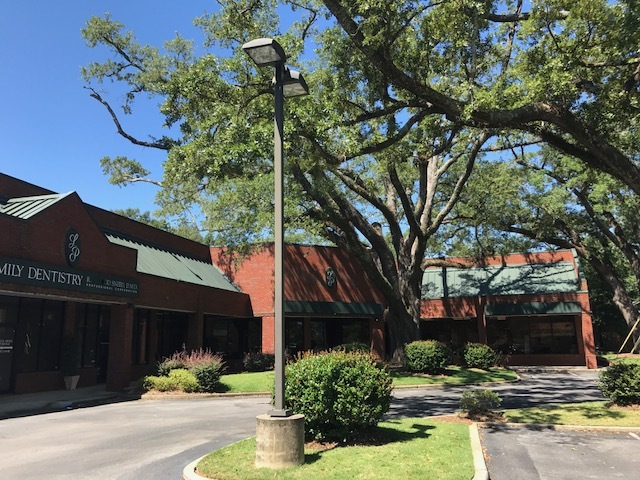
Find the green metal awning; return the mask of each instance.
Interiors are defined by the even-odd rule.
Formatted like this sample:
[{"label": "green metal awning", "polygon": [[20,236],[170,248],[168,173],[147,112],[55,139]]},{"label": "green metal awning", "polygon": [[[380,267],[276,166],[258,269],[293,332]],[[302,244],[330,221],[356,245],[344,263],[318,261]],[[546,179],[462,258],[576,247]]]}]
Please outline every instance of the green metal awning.
[{"label": "green metal awning", "polygon": [[284,311],[288,314],[311,314],[334,315],[350,315],[373,316],[381,316],[383,312],[382,305],[371,302],[364,303],[344,302],[324,302],[302,301],[284,301]]},{"label": "green metal awning", "polygon": [[485,306],[484,311],[486,316],[518,316],[541,315],[573,315],[583,313],[579,303],[575,302],[524,302],[526,303],[508,304],[494,304]]},{"label": "green metal awning", "polygon": [[110,234],[106,234],[108,240],[112,243],[134,249],[138,252],[136,270],[141,273],[147,274],[183,282],[236,292],[239,291],[224,275],[220,270],[211,263],[192,258],[135,241]]},{"label": "green metal awning", "polygon": [[0,203],[0,213],[1,213],[25,220],[30,218],[47,209],[73,192],[62,194],[52,194],[26,197],[14,198],[9,199],[4,203]]}]

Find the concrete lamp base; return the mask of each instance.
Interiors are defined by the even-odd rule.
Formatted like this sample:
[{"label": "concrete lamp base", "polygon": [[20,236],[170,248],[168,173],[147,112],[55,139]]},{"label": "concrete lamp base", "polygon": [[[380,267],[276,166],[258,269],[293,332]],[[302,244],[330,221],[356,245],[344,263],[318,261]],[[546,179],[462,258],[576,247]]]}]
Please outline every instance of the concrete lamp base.
[{"label": "concrete lamp base", "polygon": [[256,452],[255,467],[260,468],[284,468],[304,464],[304,416],[299,414],[283,417],[274,417],[267,414],[257,416],[256,437]]}]

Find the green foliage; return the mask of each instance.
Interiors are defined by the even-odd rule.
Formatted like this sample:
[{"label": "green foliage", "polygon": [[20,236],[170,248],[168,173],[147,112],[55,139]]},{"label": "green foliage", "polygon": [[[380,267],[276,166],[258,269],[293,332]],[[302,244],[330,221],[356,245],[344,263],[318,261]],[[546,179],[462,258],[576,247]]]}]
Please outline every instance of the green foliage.
[{"label": "green foliage", "polygon": [[275,355],[270,353],[255,352],[257,353],[248,353],[244,356],[243,361],[243,366],[245,371],[250,372],[260,372],[274,369],[275,359]]},{"label": "green foliage", "polygon": [[486,370],[494,366],[496,366],[499,360],[499,355],[489,345],[478,343],[472,343],[470,342],[465,345],[463,353],[464,363],[470,368],[478,368]]},{"label": "green foliage", "polygon": [[182,359],[176,358],[168,358],[163,360],[158,364],[157,369],[159,376],[169,376],[170,371],[178,369],[186,369],[186,363]]},{"label": "green foliage", "polygon": [[338,350],[319,354],[305,353],[286,367],[285,398],[287,407],[305,416],[305,428],[308,436],[319,439],[329,438],[342,440],[356,437],[365,429],[376,424],[389,409],[391,400],[392,380],[385,366],[379,363],[372,354],[359,351],[347,352]]},{"label": "green foliage", "polygon": [[211,360],[213,361],[203,362],[193,365],[189,370],[195,377],[197,381],[199,391],[208,392],[214,392],[220,386],[220,379],[223,369],[223,363],[217,360]]},{"label": "green foliage", "polygon": [[158,365],[158,377],[151,376],[145,377],[145,388],[152,389],[157,389],[161,391],[182,389],[182,384],[178,384],[180,388],[170,388],[176,384],[176,380],[170,380],[174,371],[186,371],[196,380],[196,386],[194,389],[188,380],[183,383],[190,390],[183,390],[186,392],[193,392],[197,391],[208,392],[213,392],[219,385],[220,378],[224,370],[224,362],[221,356],[213,354],[209,349],[199,349],[188,352],[184,350],[175,352],[169,357],[161,361]]},{"label": "green foliage", "polygon": [[172,391],[181,391],[189,393],[199,391],[200,389],[199,383],[194,374],[187,370],[183,369],[174,369],[169,372],[168,376],[146,376],[143,385],[146,390],[156,390],[161,392]]},{"label": "green foliage", "polygon": [[409,371],[433,374],[441,373],[446,367],[452,363],[452,352],[448,345],[442,342],[434,340],[423,340],[410,343],[405,346],[405,366]]},{"label": "green foliage", "polygon": [[614,362],[600,373],[599,387],[605,397],[609,398],[614,403],[620,405],[640,405],[640,364],[634,363],[618,362]]},{"label": "green foliage", "polygon": [[[534,247],[542,242],[565,244],[573,238],[596,245],[606,238],[593,236],[592,224],[603,221],[611,232],[636,232],[640,175],[637,163],[640,140],[638,54],[640,17],[637,2],[598,0],[515,2],[457,0],[444,2],[417,2],[357,0],[346,2],[221,0],[212,12],[196,20],[206,39],[204,47],[177,36],[162,46],[141,45],[125,26],[107,16],[90,18],[81,36],[102,58],[81,70],[91,96],[105,106],[108,117],[132,113],[144,100],[158,106],[162,118],[142,140],[120,132],[136,144],[167,152],[157,201],[165,216],[189,221],[200,212],[212,241],[219,245],[244,245],[273,238],[273,125],[272,68],[256,68],[240,48],[244,41],[265,36],[276,38],[287,53],[287,62],[305,73],[312,95],[286,103],[285,169],[287,238],[322,239],[351,249],[370,272],[383,272],[371,279],[390,297],[392,350],[417,336],[415,327],[404,339],[398,332],[418,322],[419,269],[428,245],[443,251],[461,247],[476,255]],[[149,170],[131,158],[105,158],[102,166],[118,186],[146,180]],[[612,188],[607,180],[565,174],[564,166],[541,155],[541,144],[581,165],[608,173],[627,189]],[[488,150],[486,175],[470,193],[465,211],[451,212],[470,175]],[[544,167],[570,181],[561,190],[554,187],[538,170]],[[576,192],[590,196],[594,217],[571,199]],[[606,260],[610,252],[596,246],[586,256]],[[385,224],[384,242],[371,227],[372,220]],[[615,240],[631,257],[635,242]],[[451,221],[452,216],[470,219],[466,229]],[[558,236],[556,226],[570,227]],[[440,227],[452,228],[437,238]],[[305,51],[312,44],[315,58]]]},{"label": "green foliage", "polygon": [[493,412],[500,407],[501,400],[498,394],[489,390],[474,390],[463,392],[460,403],[460,410],[467,412],[470,416],[479,415],[485,415]]}]

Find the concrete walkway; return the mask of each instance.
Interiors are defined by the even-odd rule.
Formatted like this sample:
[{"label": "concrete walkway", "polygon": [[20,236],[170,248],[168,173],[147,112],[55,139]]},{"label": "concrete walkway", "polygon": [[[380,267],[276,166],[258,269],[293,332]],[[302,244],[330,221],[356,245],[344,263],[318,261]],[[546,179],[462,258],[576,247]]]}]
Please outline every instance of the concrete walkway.
[{"label": "concrete walkway", "polygon": [[136,400],[140,398],[140,393],[107,392],[104,384],[80,388],[73,390],[61,390],[15,395],[0,395],[0,419],[26,416],[67,410],[123,401]]}]

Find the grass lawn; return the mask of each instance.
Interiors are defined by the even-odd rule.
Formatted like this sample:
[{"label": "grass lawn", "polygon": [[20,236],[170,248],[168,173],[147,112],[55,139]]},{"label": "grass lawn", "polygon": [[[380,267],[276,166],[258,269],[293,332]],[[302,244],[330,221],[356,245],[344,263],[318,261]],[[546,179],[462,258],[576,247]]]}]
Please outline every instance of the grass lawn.
[{"label": "grass lawn", "polygon": [[568,425],[596,426],[631,427],[640,427],[640,407],[623,407],[611,406],[605,401],[598,401],[573,404],[567,404],[555,406],[514,409],[507,410],[503,413],[507,422],[522,423],[538,423]]},{"label": "grass lawn", "polygon": [[198,463],[197,471],[200,475],[219,480],[259,480],[263,479],[302,480],[351,480],[360,479],[375,480],[404,479],[468,480],[473,477],[474,471],[468,425],[460,423],[449,423],[417,418],[379,423],[373,433],[374,442],[370,445],[337,446],[326,450],[314,450],[305,448],[305,463],[300,466],[277,470],[254,467],[255,453],[255,438],[251,438],[210,453]]},{"label": "grass lawn", "polygon": [[493,368],[489,370],[473,369],[451,366],[441,375],[430,375],[400,371],[391,371],[394,386],[440,385],[455,385],[476,383],[514,381],[518,379],[517,373],[503,368]]},{"label": "grass lawn", "polygon": [[640,364],[640,355],[628,356],[624,356],[624,354],[619,356],[615,353],[608,353],[601,356],[612,362],[615,361],[615,362],[636,363]]},{"label": "grass lawn", "polygon": [[[394,386],[445,385],[454,385],[489,382],[513,381],[518,378],[516,373],[510,370],[499,368],[494,368],[488,371],[451,366],[441,375],[428,375],[399,371],[391,371]],[[274,381],[274,371],[266,372],[252,372],[224,375],[221,378],[222,387],[220,391],[227,393],[241,393],[270,392]]]}]

